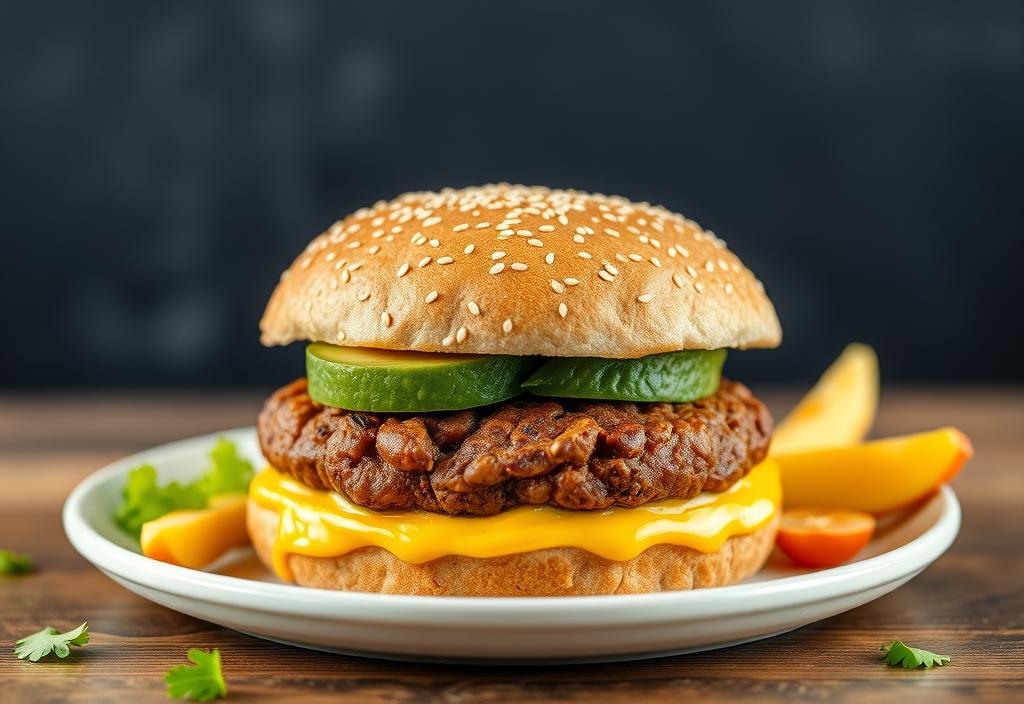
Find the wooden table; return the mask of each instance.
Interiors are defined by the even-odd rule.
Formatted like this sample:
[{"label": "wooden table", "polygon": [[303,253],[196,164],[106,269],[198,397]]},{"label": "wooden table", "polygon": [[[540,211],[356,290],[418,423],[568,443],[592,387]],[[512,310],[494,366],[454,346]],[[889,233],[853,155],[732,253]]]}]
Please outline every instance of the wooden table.
[{"label": "wooden table", "polygon": [[[0,404],[0,546],[31,553],[39,565],[35,575],[0,580],[0,701],[165,701],[162,673],[183,660],[188,647],[219,647],[232,702],[283,697],[298,700],[428,702],[495,702],[577,700],[697,702],[732,699],[774,701],[847,699],[861,702],[986,700],[1004,702],[1024,699],[1024,391],[903,389],[886,392],[876,434],[896,434],[954,423],[972,436],[978,454],[954,484],[964,508],[963,532],[949,553],[910,584],[866,606],[777,638],[710,653],[612,665],[511,668],[401,664],[317,653],[269,643],[184,616],[136,597],[100,574],[70,548],[60,527],[60,507],[71,487],[93,470],[123,455],[178,438],[252,423],[260,403],[259,395],[1,396]],[[32,664],[15,659],[9,648],[15,639],[49,625],[66,629],[88,619],[93,640],[66,660]],[[879,644],[895,638],[953,656],[953,665],[925,672],[885,668],[878,655]],[[779,415],[793,399],[792,393],[762,393]]]}]

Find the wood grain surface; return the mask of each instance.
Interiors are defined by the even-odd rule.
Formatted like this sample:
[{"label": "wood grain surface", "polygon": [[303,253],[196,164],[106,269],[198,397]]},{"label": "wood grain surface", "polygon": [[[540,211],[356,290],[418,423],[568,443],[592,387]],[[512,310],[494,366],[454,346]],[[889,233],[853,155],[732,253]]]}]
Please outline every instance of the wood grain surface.
[{"label": "wood grain surface", "polygon": [[[261,641],[170,611],[129,593],[98,572],[72,550],[60,529],[60,506],[71,488],[90,472],[123,455],[175,439],[253,423],[261,398],[257,395],[0,395],[0,546],[33,554],[39,568],[32,576],[0,578],[0,702],[166,701],[162,673],[183,661],[188,647],[219,647],[232,701],[289,700],[420,702],[659,701],[845,701],[869,702],[1023,701],[1024,692],[1024,391],[900,389],[885,392],[875,435],[903,433],[954,423],[973,437],[977,455],[953,484],[965,509],[962,533],[949,553],[910,584],[870,604],[780,637],[715,652],[614,665],[530,667],[464,667],[395,663],[317,653]],[[66,660],[33,664],[17,660],[11,651],[15,639],[49,625],[66,629],[88,619],[93,640]],[[884,667],[877,652],[881,642],[896,639],[953,656],[952,665],[929,671],[904,671]],[[780,416],[795,395],[781,391],[761,394]]]}]

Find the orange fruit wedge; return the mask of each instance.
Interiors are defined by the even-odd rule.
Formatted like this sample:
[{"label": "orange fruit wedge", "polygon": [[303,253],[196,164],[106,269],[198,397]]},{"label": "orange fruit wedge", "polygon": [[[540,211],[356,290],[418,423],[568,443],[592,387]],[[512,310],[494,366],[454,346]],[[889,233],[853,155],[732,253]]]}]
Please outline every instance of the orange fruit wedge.
[{"label": "orange fruit wedge", "polygon": [[878,401],[879,377],[877,357],[872,347],[860,344],[850,344],[828,369],[813,388],[774,430],[770,448],[770,454],[788,454],[827,447],[848,446],[862,441],[871,428],[876,413]]},{"label": "orange fruit wedge", "polygon": [[974,452],[968,437],[955,428],[948,427],[928,432],[873,441],[850,447],[840,447],[772,456],[780,464],[785,508],[837,508],[852,509],[877,514],[906,506],[924,497],[952,478]]},{"label": "orange fruit wedge", "polygon": [[234,547],[246,545],[249,539],[246,527],[246,506],[247,498],[245,494],[224,494],[210,499],[208,508],[202,509],[173,511],[143,524],[140,539],[143,553],[148,557],[173,564],[198,569],[206,566]]}]

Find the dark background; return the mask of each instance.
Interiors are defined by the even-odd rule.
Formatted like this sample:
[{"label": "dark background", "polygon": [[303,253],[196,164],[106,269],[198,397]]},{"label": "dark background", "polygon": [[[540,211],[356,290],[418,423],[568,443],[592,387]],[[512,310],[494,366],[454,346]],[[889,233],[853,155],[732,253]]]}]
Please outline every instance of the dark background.
[{"label": "dark background", "polygon": [[731,373],[753,381],[810,380],[851,339],[876,345],[889,382],[1023,381],[1021,353],[1024,127],[1024,3],[958,2],[577,3],[547,2],[80,2],[0,3],[0,316],[0,387],[79,386],[272,386],[302,373],[301,347],[267,351],[258,345],[256,323],[278,274],[314,234],[355,208],[401,192],[501,180],[582,188],[662,203],[720,234],[768,286],[786,330],[782,349],[732,354]]}]

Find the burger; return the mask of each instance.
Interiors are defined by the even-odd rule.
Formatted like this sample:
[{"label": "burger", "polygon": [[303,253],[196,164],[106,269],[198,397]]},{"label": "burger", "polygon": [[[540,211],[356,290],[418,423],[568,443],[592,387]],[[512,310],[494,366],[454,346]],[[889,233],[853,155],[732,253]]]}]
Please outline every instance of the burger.
[{"label": "burger", "polygon": [[409,194],[356,211],[315,238],[283,274],[260,322],[264,345],[306,341],[306,376],[275,391],[259,415],[258,438],[269,467],[252,481],[248,502],[248,531],[259,557],[282,578],[309,587],[396,594],[481,596],[626,594],[700,588],[732,583],[759,571],[773,547],[780,508],[778,469],[766,458],[773,424],[767,408],[742,384],[720,376],[727,350],[778,346],[782,330],[762,285],[715,234],[662,207],[578,191],[499,184]]}]

